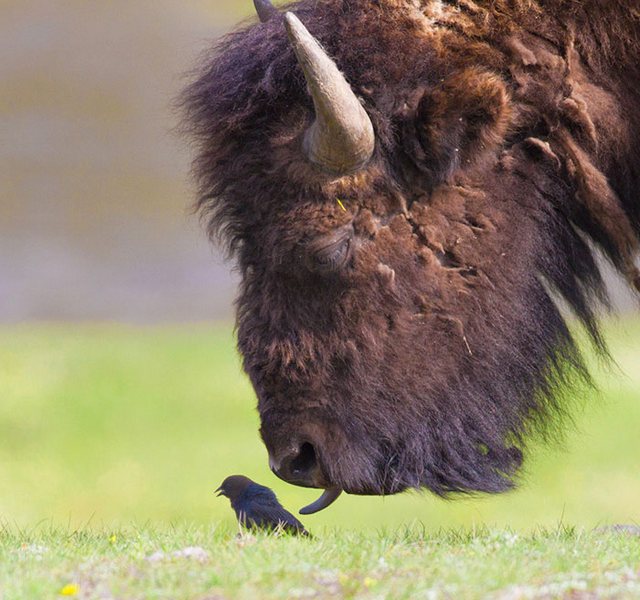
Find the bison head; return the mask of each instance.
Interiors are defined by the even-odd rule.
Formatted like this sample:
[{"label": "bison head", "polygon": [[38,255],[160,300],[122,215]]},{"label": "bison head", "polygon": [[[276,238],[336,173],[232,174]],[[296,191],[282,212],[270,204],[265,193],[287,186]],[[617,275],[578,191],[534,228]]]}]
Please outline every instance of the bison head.
[{"label": "bison head", "polygon": [[632,257],[638,246],[640,161],[633,139],[640,132],[638,92],[616,75],[636,64],[616,65],[605,52],[570,23],[589,18],[603,48],[604,20],[573,8],[542,11],[534,3],[421,0],[304,0],[282,15],[264,0],[257,3],[262,22],[225,37],[183,96],[189,130],[199,147],[194,169],[200,186],[199,209],[240,266],[242,281],[237,307],[238,345],[257,396],[262,434],[274,472],[290,483],[329,490],[319,509],[342,490],[356,494],[387,494],[424,486],[437,493],[507,490],[521,463],[527,437],[553,424],[566,407],[563,385],[585,372],[556,300],[562,298],[600,345],[593,305],[606,296],[590,240],[640,289]]}]

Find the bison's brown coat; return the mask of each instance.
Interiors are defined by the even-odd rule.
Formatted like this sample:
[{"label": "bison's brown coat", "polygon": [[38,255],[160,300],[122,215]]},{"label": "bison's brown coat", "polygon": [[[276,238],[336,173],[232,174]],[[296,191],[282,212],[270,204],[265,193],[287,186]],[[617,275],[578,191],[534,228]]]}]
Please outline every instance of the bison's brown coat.
[{"label": "bison's brown coat", "polygon": [[[586,374],[570,334],[550,292],[565,300],[602,348],[593,308],[606,296],[592,248],[597,245],[634,287],[640,290],[640,276],[634,264],[640,227],[640,9],[636,0],[304,0],[290,7],[328,51],[362,100],[376,130],[376,152],[367,167],[355,174],[336,179],[309,163],[301,149],[302,135],[315,116],[304,78],[290,48],[281,15],[226,36],[184,95],[188,127],[199,149],[194,169],[200,188],[199,210],[236,260],[243,278],[238,303],[238,344],[259,400],[263,438],[274,461],[307,443],[318,470],[314,485],[339,487],[355,493],[389,493],[423,485],[440,494],[456,491],[498,491],[508,488],[521,462],[526,436],[547,427],[567,406],[566,384]],[[354,233],[349,246],[336,249],[329,242],[340,228]]]}]

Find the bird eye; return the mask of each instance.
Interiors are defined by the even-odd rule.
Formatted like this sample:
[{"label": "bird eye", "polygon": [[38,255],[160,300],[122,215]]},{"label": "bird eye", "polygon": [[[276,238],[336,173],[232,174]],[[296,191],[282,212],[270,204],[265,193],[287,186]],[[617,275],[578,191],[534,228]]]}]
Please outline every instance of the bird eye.
[{"label": "bird eye", "polygon": [[330,234],[317,238],[306,246],[306,264],[309,270],[321,274],[329,274],[337,272],[344,268],[348,263],[352,255],[353,243],[353,228],[348,226]]}]

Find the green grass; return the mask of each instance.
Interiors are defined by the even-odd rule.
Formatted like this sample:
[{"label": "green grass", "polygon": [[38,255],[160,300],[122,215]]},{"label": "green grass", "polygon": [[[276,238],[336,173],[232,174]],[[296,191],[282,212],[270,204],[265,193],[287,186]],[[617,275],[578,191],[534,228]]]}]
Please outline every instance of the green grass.
[{"label": "green grass", "polygon": [[[640,537],[600,533],[583,533],[563,528],[552,531],[541,531],[525,537],[512,532],[473,531],[430,534],[420,529],[365,533],[328,531],[312,540],[282,539],[264,536],[238,538],[212,527],[177,527],[159,532],[150,527],[119,532],[68,532],[64,530],[45,530],[35,534],[7,533],[0,537],[0,580],[5,598],[54,598],[68,585],[83,598],[196,598],[203,599],[314,598],[534,598],[640,597]],[[578,595],[589,591],[596,596]]]},{"label": "green grass", "polygon": [[[227,474],[243,473],[274,488],[285,505],[293,510],[315,499],[315,492],[285,485],[268,472],[266,453],[258,438],[254,396],[240,369],[230,329],[224,326],[141,328],[110,325],[29,325],[0,327],[0,517],[6,528],[0,536],[0,595],[1,599],[54,597],[68,582],[80,585],[80,597],[171,598],[352,596],[375,597],[481,597],[490,592],[501,598],[533,597],[541,590],[556,598],[571,590],[616,590],[623,597],[640,593],[640,537],[593,532],[594,526],[640,522],[640,318],[609,323],[606,332],[619,369],[601,369],[592,358],[601,395],[591,394],[563,446],[536,449],[519,490],[501,497],[483,497],[447,502],[417,492],[389,498],[342,497],[332,508],[304,520],[316,540],[235,538],[236,526],[227,501],[213,496],[213,490]],[[202,561],[170,554],[191,545],[207,551]],[[157,551],[166,553],[160,560],[149,560]]]}]

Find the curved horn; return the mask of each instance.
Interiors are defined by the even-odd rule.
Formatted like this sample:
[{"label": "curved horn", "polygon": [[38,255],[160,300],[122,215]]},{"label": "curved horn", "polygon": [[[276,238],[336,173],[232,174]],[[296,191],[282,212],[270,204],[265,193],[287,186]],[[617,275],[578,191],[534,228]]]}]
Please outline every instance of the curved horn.
[{"label": "curved horn", "polygon": [[273,5],[270,0],[254,0],[255,9],[261,22],[266,22],[270,20],[277,13],[277,9]]},{"label": "curved horn", "polygon": [[303,71],[315,106],[316,120],[306,133],[304,145],[306,153],[312,162],[335,174],[344,175],[361,169],[372,157],[375,146],[375,135],[371,120],[343,75],[333,61],[295,15],[289,12],[284,16],[291,44]]},{"label": "curved horn", "polygon": [[335,502],[342,492],[342,490],[338,488],[332,488],[324,491],[320,498],[311,504],[299,510],[299,513],[303,515],[308,515],[316,513],[326,508]]}]

